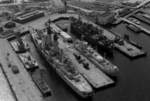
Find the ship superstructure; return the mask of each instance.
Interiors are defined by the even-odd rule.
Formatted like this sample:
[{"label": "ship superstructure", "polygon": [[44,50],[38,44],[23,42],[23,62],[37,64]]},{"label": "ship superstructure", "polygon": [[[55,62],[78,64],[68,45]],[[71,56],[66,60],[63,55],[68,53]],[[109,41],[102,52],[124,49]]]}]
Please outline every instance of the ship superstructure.
[{"label": "ship superstructure", "polygon": [[52,33],[55,33],[50,30],[45,29],[41,30],[33,30],[31,33],[32,38],[37,48],[46,60],[53,68],[60,77],[78,94],[83,97],[87,97],[91,95],[93,93],[93,89],[92,88],[84,78],[78,71],[72,63],[68,57],[66,57],[62,49],[59,48],[58,41],[57,42],[58,38],[57,35],[56,35]]},{"label": "ship superstructure", "polygon": [[96,66],[102,70],[102,71],[111,76],[116,76],[118,71],[119,71],[118,67],[113,64],[109,61],[103,57],[95,50],[91,47],[85,42],[81,41],[76,41],[74,45],[77,50],[81,52],[84,56],[88,57],[89,60],[93,62]]}]

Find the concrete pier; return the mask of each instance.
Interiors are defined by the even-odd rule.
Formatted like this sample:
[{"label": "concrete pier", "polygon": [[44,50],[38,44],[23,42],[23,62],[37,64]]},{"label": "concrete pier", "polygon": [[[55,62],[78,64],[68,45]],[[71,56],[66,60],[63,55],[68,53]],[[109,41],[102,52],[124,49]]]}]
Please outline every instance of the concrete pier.
[{"label": "concrete pier", "polygon": [[[21,62],[18,58],[16,54],[12,49],[12,48],[7,40],[1,39],[0,40],[0,47],[2,47],[4,48],[1,48],[0,53],[0,60],[2,64],[4,72],[7,76],[13,91],[14,91],[15,94],[18,101],[43,101],[42,95],[41,94],[37,87],[35,85],[27,71],[25,69],[22,63]],[[12,70],[12,66],[11,68],[9,65],[10,62],[11,64],[16,66],[17,68],[18,66],[18,70],[19,72],[18,73],[14,73]],[[8,55],[9,52],[9,57]]]},{"label": "concrete pier", "polygon": [[123,52],[123,53],[131,58],[134,58],[146,55],[147,54],[143,51],[139,49],[125,41],[124,40],[124,45],[115,44],[115,46],[119,51]]},{"label": "concrete pier", "polygon": [[135,26],[141,29],[141,31],[145,32],[146,34],[150,35],[150,30],[147,29],[141,26],[136,24],[125,18],[122,18],[122,21],[126,22]]}]

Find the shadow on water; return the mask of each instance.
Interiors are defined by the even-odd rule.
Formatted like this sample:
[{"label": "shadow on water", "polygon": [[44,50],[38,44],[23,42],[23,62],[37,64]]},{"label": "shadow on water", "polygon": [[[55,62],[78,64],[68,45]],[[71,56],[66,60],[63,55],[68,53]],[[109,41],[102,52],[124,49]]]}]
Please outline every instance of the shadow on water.
[{"label": "shadow on water", "polygon": [[99,53],[104,57],[109,59],[113,59],[114,57],[114,48],[111,52],[107,52],[99,50],[98,49],[98,53]]}]

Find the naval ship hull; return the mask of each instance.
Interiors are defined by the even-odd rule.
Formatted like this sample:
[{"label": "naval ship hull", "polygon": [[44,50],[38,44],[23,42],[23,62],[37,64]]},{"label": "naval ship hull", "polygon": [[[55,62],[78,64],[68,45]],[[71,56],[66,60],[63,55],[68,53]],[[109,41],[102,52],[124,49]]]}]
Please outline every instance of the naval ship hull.
[{"label": "naval ship hull", "polygon": [[116,77],[118,75],[118,71],[119,71],[118,67],[114,65],[103,57],[102,56],[90,47],[88,45],[87,50],[87,52],[89,48],[91,50],[92,49],[92,53],[90,54],[86,52],[82,49],[79,48],[79,46],[75,46],[76,49],[80,52],[92,62],[101,70],[108,75],[112,77]]},{"label": "naval ship hull", "polygon": [[[89,67],[87,68],[86,68],[81,64],[83,63],[79,64],[76,62],[78,61],[74,61],[74,64],[77,65],[78,65],[77,68],[78,70],[87,80],[94,88],[98,89],[104,86],[106,86],[114,83],[114,81],[108,77],[101,71],[97,68],[96,68],[94,64],[89,64]],[[89,62],[87,63],[91,63],[90,62],[88,59],[76,51],[71,50],[72,52],[73,53],[72,55],[68,55],[70,56],[70,59],[75,60],[74,54],[73,56],[74,53],[75,54],[80,54],[80,55],[84,61]],[[67,49],[66,52],[67,54]]]},{"label": "naval ship hull", "polygon": [[[73,81],[69,79],[68,78],[66,75],[64,75],[62,71],[60,70],[62,69],[57,69],[59,68],[55,66],[57,65],[51,63],[51,59],[50,61],[47,57],[47,54],[43,51],[36,41],[36,40],[31,32],[31,37],[34,44],[41,55],[43,56],[50,66],[52,66],[52,67],[61,78],[62,79],[74,90],[77,94],[83,98],[85,98],[89,97],[93,95],[93,88],[89,85],[91,84],[87,84],[89,83],[80,75],[79,76],[81,80],[82,78],[82,82],[85,82],[81,84],[83,85],[80,84],[82,83],[78,83]],[[81,88],[84,87],[86,88]]]},{"label": "naval ship hull", "polygon": [[[112,80],[108,77],[102,72],[97,68],[96,68],[94,64],[90,62],[90,61],[74,48],[73,47],[72,45],[62,41],[63,39],[62,40],[58,40],[60,44],[59,45],[60,48],[64,50],[65,57],[66,55],[72,62],[76,67],[76,68],[86,79],[93,87],[97,89],[99,88],[113,83],[113,80]],[[80,60],[75,56],[79,55],[81,57]],[[85,64],[88,64],[88,66],[85,66]]]},{"label": "naval ship hull", "polygon": [[[115,82],[108,77],[100,70],[97,68],[96,68],[95,64],[91,63],[93,62],[90,62],[88,58],[90,58],[85,56],[81,53],[83,52],[78,51],[74,46],[74,45],[67,42],[70,40],[72,40],[72,37],[67,33],[61,30],[60,28],[53,24],[51,24],[51,28],[53,28],[56,32],[60,32],[60,37],[63,39],[58,41],[60,42],[58,43],[62,44],[60,46],[63,50],[64,48],[64,54],[65,52],[66,56],[70,56],[69,57],[73,63],[75,66],[76,64],[77,69],[86,79],[93,87],[97,89],[107,85],[112,84]],[[80,56],[84,59],[82,60],[86,60],[86,63],[89,63],[89,68],[85,68],[83,65],[83,63],[79,63],[79,62],[76,58],[75,59],[73,54],[75,53],[80,54]],[[62,40],[63,40],[65,41],[63,42]]]}]

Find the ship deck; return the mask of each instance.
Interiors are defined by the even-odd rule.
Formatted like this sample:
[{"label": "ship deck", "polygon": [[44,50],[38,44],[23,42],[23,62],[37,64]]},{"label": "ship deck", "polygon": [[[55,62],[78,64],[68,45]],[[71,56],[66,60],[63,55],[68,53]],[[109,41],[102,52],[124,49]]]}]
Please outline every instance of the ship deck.
[{"label": "ship deck", "polygon": [[[120,45],[117,43],[114,44],[115,48],[126,55],[127,56],[131,58],[135,58],[146,55],[146,54],[147,53],[133,45],[128,42],[124,40],[124,44],[122,45]],[[116,37],[117,36],[112,33],[108,31],[104,31],[103,35],[104,33],[104,37],[105,35],[108,39],[113,40],[116,38]]]},{"label": "ship deck", "polygon": [[[69,47],[67,43],[62,42],[61,40],[64,40],[62,39],[60,40],[59,40],[61,44],[58,46],[64,49],[66,49],[67,47],[68,50],[69,51],[65,50],[68,52],[66,52],[71,59],[74,63],[75,64],[78,71],[86,78],[88,82],[92,84],[93,87],[97,88],[101,88],[101,87],[109,85],[114,83],[115,82],[100,70],[92,63],[85,57],[77,51],[73,47],[69,48],[68,47]],[[74,57],[73,59],[73,53],[76,53],[81,55],[82,56],[83,56],[83,59],[87,61],[89,63],[89,67],[90,69],[88,70],[83,67],[81,63],[80,65]]]},{"label": "ship deck", "polygon": [[123,53],[131,58],[136,58],[141,56],[145,56],[146,54],[147,53],[143,51],[130,44],[125,41],[124,40],[124,45],[115,44],[115,46],[119,51],[123,52]]}]

